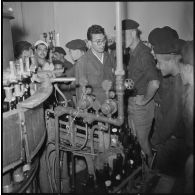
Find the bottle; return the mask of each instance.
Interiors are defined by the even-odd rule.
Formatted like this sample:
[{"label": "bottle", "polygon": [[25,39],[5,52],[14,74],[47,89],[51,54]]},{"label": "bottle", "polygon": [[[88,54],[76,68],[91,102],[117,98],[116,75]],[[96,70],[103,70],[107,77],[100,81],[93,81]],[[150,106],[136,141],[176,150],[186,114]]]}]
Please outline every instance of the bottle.
[{"label": "bottle", "polygon": [[106,163],[108,162],[104,163],[103,174],[104,182],[107,194],[108,192],[109,194],[112,190],[112,183],[110,175],[110,168],[108,163]]},{"label": "bottle", "polygon": [[131,130],[128,125],[128,121],[129,120],[125,119],[124,124],[122,126],[120,137],[119,141],[120,140],[122,144],[125,148],[129,146],[131,142]]},{"label": "bottle", "polygon": [[94,175],[90,174],[89,173],[87,184],[86,188],[87,186],[87,192],[90,193],[95,192],[95,188]]},{"label": "bottle", "polygon": [[140,166],[142,162],[141,153],[141,148],[139,143],[136,137],[134,139],[134,145],[132,153],[134,154],[132,154],[135,162],[134,166],[137,167],[139,167]]},{"label": "bottle", "polygon": [[95,172],[96,176],[96,189],[95,187],[97,194],[106,193],[106,186],[105,188],[104,180],[102,178],[104,177],[104,173],[103,169],[97,170],[97,168]]},{"label": "bottle", "polygon": [[116,162],[116,169],[115,180],[115,184],[113,185],[117,186],[121,183],[122,179],[122,172],[123,158],[121,154],[119,153],[117,153]]},{"label": "bottle", "polygon": [[124,161],[123,170],[122,169],[123,176],[124,178],[129,176],[133,171],[134,169],[134,165],[135,163],[133,158],[132,157],[132,148],[125,148],[124,151],[125,157]]}]

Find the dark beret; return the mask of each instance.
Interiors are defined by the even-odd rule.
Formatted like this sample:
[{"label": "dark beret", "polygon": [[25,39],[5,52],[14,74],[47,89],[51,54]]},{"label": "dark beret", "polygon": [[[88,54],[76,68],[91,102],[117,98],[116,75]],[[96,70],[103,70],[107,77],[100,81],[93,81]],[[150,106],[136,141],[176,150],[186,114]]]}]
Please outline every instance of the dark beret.
[{"label": "dark beret", "polygon": [[65,50],[61,47],[55,47],[54,50],[54,52],[57,52],[61,54],[66,55],[66,54]]},{"label": "dark beret", "polygon": [[66,46],[68,48],[74,50],[78,49],[83,50],[87,50],[86,42],[84,40],[78,39],[74,39],[76,40],[73,40],[67,43]]},{"label": "dark beret", "polygon": [[[139,25],[136,21],[129,19],[126,19],[122,20],[122,30],[136,29],[140,26]],[[114,31],[116,28],[116,26],[114,26]]]},{"label": "dark beret", "polygon": [[169,54],[174,53],[172,54],[177,54],[181,53],[181,48],[185,41],[180,39],[179,38],[178,33],[173,29],[168,26],[166,26],[162,28],[156,28],[154,29],[149,33],[148,40],[151,44],[153,47],[155,53],[158,54]]}]

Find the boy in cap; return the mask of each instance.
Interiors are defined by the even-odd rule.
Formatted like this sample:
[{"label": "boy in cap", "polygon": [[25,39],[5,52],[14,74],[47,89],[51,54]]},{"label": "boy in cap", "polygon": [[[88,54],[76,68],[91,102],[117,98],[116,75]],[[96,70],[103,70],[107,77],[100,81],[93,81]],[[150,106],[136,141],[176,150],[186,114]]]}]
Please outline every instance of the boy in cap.
[{"label": "boy in cap", "polygon": [[154,132],[152,136],[151,143],[157,150],[156,168],[163,172],[173,176],[173,175],[181,173],[183,171],[187,153],[185,141],[185,130],[184,121],[182,116],[183,108],[182,95],[184,91],[184,86],[182,82],[180,71],[180,66],[182,57],[181,54],[181,49],[184,41],[180,40],[177,32],[173,29],[167,26],[161,28],[157,28],[151,31],[148,38],[153,47],[154,52],[156,56],[157,62],[157,67],[161,72],[163,77],[170,76],[168,83],[166,80],[162,80],[158,95],[160,95],[160,100],[158,105],[155,111],[155,119]]},{"label": "boy in cap", "polygon": [[123,38],[123,42],[126,48],[129,47],[130,49],[130,59],[129,63],[127,67],[127,78],[132,79],[134,83],[134,88],[132,93],[128,99],[128,119],[129,125],[133,131],[137,138],[142,150],[147,156],[149,167],[153,157],[153,155],[149,141],[149,136],[151,129],[154,116],[154,100],[153,98],[156,92],[159,87],[159,80],[157,71],[155,67],[155,61],[153,56],[152,56],[150,48],[144,45],[144,43],[140,40],[140,36],[141,32],[138,28],[139,25],[135,20],[126,19],[122,21]]},{"label": "boy in cap", "polygon": [[41,40],[37,40],[39,41],[36,41],[34,45],[35,49],[35,55],[37,62],[38,66],[38,70],[50,70],[50,71],[54,70],[54,65],[47,60],[46,58],[48,51],[48,44],[45,42]]},{"label": "boy in cap", "polygon": [[52,55],[53,61],[56,60],[60,60],[63,64],[64,71],[68,70],[68,69],[72,68],[73,64],[67,60],[65,58],[66,54],[65,50],[61,47],[55,47],[53,51],[53,57]]},{"label": "boy in cap", "polygon": [[77,39],[73,40],[67,43],[66,46],[69,50],[70,56],[75,63],[80,57],[86,53],[87,49],[87,47],[85,41],[80,39]]}]

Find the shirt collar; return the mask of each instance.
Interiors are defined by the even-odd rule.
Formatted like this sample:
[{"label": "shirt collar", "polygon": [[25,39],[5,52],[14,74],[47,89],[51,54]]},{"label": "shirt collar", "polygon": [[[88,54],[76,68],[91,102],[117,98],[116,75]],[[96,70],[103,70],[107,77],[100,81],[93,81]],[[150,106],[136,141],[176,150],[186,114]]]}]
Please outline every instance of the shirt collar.
[{"label": "shirt collar", "polygon": [[134,56],[136,56],[136,55],[139,51],[141,48],[143,44],[142,41],[139,41],[139,42],[133,51],[130,50],[130,54]]},{"label": "shirt collar", "polygon": [[104,55],[104,53],[102,53],[102,55],[101,59],[99,58],[95,52],[91,49],[92,52],[103,65]]}]

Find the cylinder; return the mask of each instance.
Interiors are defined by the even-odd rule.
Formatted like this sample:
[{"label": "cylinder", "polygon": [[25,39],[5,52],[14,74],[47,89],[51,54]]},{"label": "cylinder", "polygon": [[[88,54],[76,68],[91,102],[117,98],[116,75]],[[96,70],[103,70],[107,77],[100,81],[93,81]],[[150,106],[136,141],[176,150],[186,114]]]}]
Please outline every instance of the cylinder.
[{"label": "cylinder", "polygon": [[20,85],[21,84],[15,84],[14,87],[15,96],[20,96],[21,94],[21,89],[19,88],[21,88]]},{"label": "cylinder", "polygon": [[19,60],[20,68],[20,72],[22,76],[24,72],[24,67],[22,58],[20,58]]},{"label": "cylinder", "polygon": [[12,91],[13,87],[4,87],[5,93],[5,97],[6,95],[5,101],[10,102],[11,102],[13,96],[13,92]]},{"label": "cylinder", "polygon": [[9,66],[9,62],[10,60],[14,60],[14,55],[13,42],[11,28],[10,20],[13,19],[14,19],[13,14],[13,12],[10,12],[6,6],[7,5],[3,4],[3,29],[3,45],[3,58],[2,56],[3,61],[3,65],[1,67],[3,66],[3,70],[6,70]]},{"label": "cylinder", "polygon": [[15,80],[16,76],[16,70],[15,65],[13,61],[11,61],[9,62],[10,68],[10,73],[11,71],[10,76],[10,80],[13,80],[11,79]]},{"label": "cylinder", "polygon": [[123,65],[122,50],[122,32],[121,11],[121,3],[123,2],[116,2],[116,51],[117,61],[117,65],[115,73],[117,75],[124,75]]},{"label": "cylinder", "polygon": [[24,177],[22,167],[18,167],[15,171],[14,169],[13,176],[14,181],[18,183],[24,180]]}]

